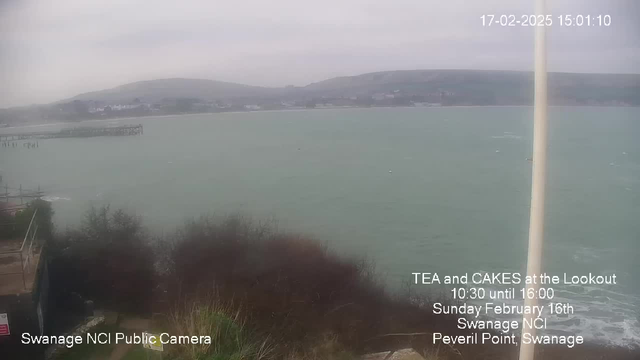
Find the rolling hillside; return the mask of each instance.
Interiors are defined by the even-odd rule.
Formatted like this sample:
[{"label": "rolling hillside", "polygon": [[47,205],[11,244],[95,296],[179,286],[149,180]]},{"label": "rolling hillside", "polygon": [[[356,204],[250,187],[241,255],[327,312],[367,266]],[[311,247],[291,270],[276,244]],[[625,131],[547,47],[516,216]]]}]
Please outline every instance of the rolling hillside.
[{"label": "rolling hillside", "polygon": [[[533,94],[533,72],[465,70],[410,70],[369,73],[361,75],[335,78],[308,85],[304,89],[307,93],[322,96],[355,96],[369,94],[373,92],[385,92],[397,90],[417,94],[424,94],[442,91],[454,93],[462,101],[477,105],[523,105],[531,103]],[[597,74],[551,73],[549,77],[550,97],[552,104],[581,104],[611,102],[619,101],[631,105],[640,105],[640,74]]]},{"label": "rolling hillside", "polygon": [[273,89],[219,81],[199,79],[193,79],[173,78],[135,82],[104,90],[84,93],[71,98],[59,102],[67,102],[75,100],[81,100],[86,101],[90,100],[111,103],[127,103],[136,98],[143,99],[148,102],[156,102],[168,98],[198,98],[205,99],[251,97],[259,97],[273,95],[279,91]]},{"label": "rolling hillside", "polygon": [[[298,87],[269,88],[209,80],[176,78],[135,82],[109,89],[85,93],[50,104],[16,108],[0,109],[0,125],[11,126],[28,123],[41,123],[130,116],[272,109],[276,109],[324,106],[411,106],[416,104],[465,105],[531,105],[533,101],[533,72],[469,70],[405,70],[369,73],[355,76],[338,77]],[[550,105],[593,106],[640,106],[640,74],[601,74],[549,73],[549,101]]]},{"label": "rolling hillside", "polygon": [[[454,94],[457,103],[465,103],[479,105],[523,105],[532,102],[533,76],[532,72],[467,70],[408,70],[369,73],[355,76],[338,77],[310,84],[303,87],[271,88],[200,79],[164,79],[136,82],[109,89],[81,94],[59,102],[78,100],[86,101],[90,100],[111,103],[127,103],[137,98],[150,103],[161,101],[168,98],[193,98],[205,100],[262,99],[300,100],[318,97],[363,97],[398,90],[405,94],[414,95],[425,95],[443,92]],[[640,74],[597,74],[551,73],[549,77],[550,97],[554,104],[600,104],[610,102],[632,105],[640,105]]]}]

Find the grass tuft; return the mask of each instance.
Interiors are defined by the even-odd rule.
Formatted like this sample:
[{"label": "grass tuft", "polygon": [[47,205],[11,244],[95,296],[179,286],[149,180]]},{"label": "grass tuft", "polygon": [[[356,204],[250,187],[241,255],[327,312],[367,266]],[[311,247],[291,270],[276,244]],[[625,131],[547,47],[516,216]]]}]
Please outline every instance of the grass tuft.
[{"label": "grass tuft", "polygon": [[169,325],[172,334],[177,334],[189,336],[211,336],[211,344],[202,343],[177,346],[173,352],[177,359],[193,359],[220,360],[225,359],[236,360],[253,359],[258,360],[267,358],[269,353],[269,345],[265,342],[255,342],[251,339],[250,334],[246,327],[246,323],[239,311],[216,299],[216,301],[202,302],[193,302],[172,312],[169,317]]}]

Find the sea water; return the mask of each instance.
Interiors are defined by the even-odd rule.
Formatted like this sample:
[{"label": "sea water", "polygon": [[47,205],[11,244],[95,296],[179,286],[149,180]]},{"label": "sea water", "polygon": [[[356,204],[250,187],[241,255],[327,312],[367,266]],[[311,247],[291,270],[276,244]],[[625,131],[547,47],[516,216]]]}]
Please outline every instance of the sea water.
[{"label": "sea water", "polygon": [[[306,233],[342,252],[370,258],[391,288],[411,282],[413,272],[437,272],[450,275],[479,272],[525,272],[532,161],[532,109],[528,107],[463,107],[455,108],[376,108],[209,114],[141,118],[89,123],[83,125],[144,124],[144,136],[39,140],[39,148],[0,148],[0,172],[9,187],[41,188],[54,205],[58,229],[80,222],[89,205],[111,204],[112,208],[123,207],[140,214],[152,231],[169,232],[189,217],[240,211],[262,219],[276,219],[280,227]],[[640,264],[640,108],[554,107],[550,109],[546,239],[544,250],[544,270],[556,274],[617,276],[617,285],[556,285],[555,301],[570,301],[576,312],[549,325],[549,331],[560,334],[582,334],[588,339],[621,345],[640,344]],[[520,306],[522,301],[511,299],[504,302]],[[37,127],[38,131],[61,127]],[[2,129],[3,133],[26,129]]]}]

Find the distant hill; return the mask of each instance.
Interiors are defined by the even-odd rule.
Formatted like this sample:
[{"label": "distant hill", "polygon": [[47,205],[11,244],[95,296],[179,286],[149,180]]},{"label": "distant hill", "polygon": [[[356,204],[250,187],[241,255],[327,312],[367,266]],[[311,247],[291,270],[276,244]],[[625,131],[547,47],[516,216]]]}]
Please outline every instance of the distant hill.
[{"label": "distant hill", "polygon": [[[233,83],[199,79],[164,79],[136,82],[109,89],[81,94],[60,102],[67,102],[75,100],[90,100],[111,103],[128,103],[137,98],[151,103],[170,98],[194,98],[206,100],[263,99],[301,100],[316,97],[346,97],[367,96],[397,90],[405,94],[418,95],[426,95],[441,92],[453,94],[456,103],[465,103],[478,105],[522,105],[531,103],[533,87],[533,72],[470,70],[407,70],[369,73],[355,76],[338,77],[310,84],[303,87],[273,88],[252,86]],[[599,74],[549,73],[550,97],[554,104],[601,104],[609,102],[640,106],[640,74]]]},{"label": "distant hill", "polygon": [[157,102],[169,98],[186,98],[217,99],[268,96],[278,92],[274,89],[212,80],[196,79],[173,78],[135,82],[123,85],[114,88],[80,94],[74,97],[59,102],[67,102],[77,100],[90,101],[100,101],[108,103],[128,103],[137,98],[141,99],[146,102]]},{"label": "distant hill", "polygon": [[[177,78],[143,81],[127,84],[110,89],[85,93],[51,104],[18,108],[0,109],[0,124],[14,125],[28,123],[40,123],[130,116],[272,109],[298,108],[302,107],[353,106],[476,105],[531,105],[533,101],[533,73],[516,71],[458,70],[404,70],[368,73],[362,75],[338,77],[299,87],[292,86],[279,88],[262,87],[210,80]],[[640,74],[601,74],[549,73],[549,103],[553,105],[640,106]]]},{"label": "distant hill", "polygon": [[[311,84],[303,88],[307,93],[328,96],[356,96],[373,92],[385,92],[397,90],[414,94],[423,94],[444,91],[455,94],[459,101],[477,105],[520,105],[531,104],[533,97],[533,73],[516,71],[456,70],[408,70],[406,71],[391,71],[370,73],[354,76],[338,77]],[[567,73],[550,73],[548,82],[551,102],[557,104],[602,104],[608,102],[618,102],[630,105],[640,105],[640,74],[589,74]]]}]

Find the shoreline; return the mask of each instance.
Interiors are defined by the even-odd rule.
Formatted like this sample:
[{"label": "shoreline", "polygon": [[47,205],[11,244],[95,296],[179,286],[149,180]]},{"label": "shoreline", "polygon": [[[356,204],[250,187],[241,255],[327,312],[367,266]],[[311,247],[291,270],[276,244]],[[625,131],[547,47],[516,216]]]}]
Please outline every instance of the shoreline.
[{"label": "shoreline", "polygon": [[[299,108],[264,110],[238,111],[218,112],[209,112],[172,114],[118,117],[106,119],[89,119],[77,121],[72,121],[49,123],[37,123],[25,125],[11,126],[0,128],[0,133],[4,130],[22,129],[75,124],[109,122],[128,121],[126,120],[153,118],[180,117],[185,117],[210,114],[212,115],[227,114],[252,113],[292,112],[312,111],[323,110],[374,110],[401,109],[436,109],[459,108],[533,108],[533,105],[454,105],[452,106],[399,106],[359,107],[355,106],[339,107]],[[549,108],[640,108],[636,106],[617,106],[595,105],[550,105]]]}]

